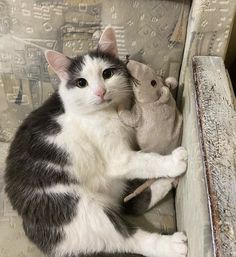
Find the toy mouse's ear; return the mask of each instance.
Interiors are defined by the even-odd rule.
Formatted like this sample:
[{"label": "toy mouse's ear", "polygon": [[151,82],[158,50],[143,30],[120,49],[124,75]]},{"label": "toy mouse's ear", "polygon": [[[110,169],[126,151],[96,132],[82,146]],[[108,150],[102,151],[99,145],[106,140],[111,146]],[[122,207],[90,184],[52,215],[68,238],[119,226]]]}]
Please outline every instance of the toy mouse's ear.
[{"label": "toy mouse's ear", "polygon": [[113,56],[117,57],[118,55],[118,51],[116,39],[115,33],[114,29],[110,26],[107,26],[104,30],[100,38],[98,45],[98,49],[104,52],[106,52],[112,55]]},{"label": "toy mouse's ear", "polygon": [[171,90],[175,89],[176,88],[178,84],[177,80],[173,77],[168,77],[165,79],[165,83],[167,87]]},{"label": "toy mouse's ear", "polygon": [[71,62],[70,58],[58,52],[52,50],[48,50],[45,52],[45,56],[48,63],[52,68],[61,80],[68,80],[69,78],[68,71],[69,65],[70,67]]},{"label": "toy mouse's ear", "polygon": [[130,72],[131,73],[133,77],[137,78],[139,73],[140,73],[140,71],[142,64],[138,62],[133,60],[129,60],[128,64],[127,62],[127,67]]}]

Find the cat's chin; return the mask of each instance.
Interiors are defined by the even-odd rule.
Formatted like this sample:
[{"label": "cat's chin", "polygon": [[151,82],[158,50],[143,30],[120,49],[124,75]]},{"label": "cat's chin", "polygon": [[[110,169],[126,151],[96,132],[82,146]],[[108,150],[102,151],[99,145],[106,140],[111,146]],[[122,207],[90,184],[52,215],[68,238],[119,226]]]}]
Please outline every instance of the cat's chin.
[{"label": "cat's chin", "polygon": [[98,102],[97,102],[90,106],[91,107],[87,109],[87,113],[95,112],[98,111],[108,108],[113,105],[113,103],[112,99],[108,99],[110,100],[102,100]]},{"label": "cat's chin", "polygon": [[108,108],[117,109],[117,107],[121,104],[123,104],[130,100],[127,99],[119,98],[114,98],[110,99],[99,99],[91,105],[86,107],[86,113],[92,113],[94,112],[103,110]]}]

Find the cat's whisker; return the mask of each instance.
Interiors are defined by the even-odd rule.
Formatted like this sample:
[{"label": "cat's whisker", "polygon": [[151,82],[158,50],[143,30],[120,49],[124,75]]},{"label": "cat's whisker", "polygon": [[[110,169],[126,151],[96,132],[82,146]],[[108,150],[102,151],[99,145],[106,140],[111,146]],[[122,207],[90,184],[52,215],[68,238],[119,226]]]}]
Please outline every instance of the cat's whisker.
[{"label": "cat's whisker", "polygon": [[114,93],[119,92],[133,92],[133,90],[115,90],[111,89],[113,90],[109,90],[109,92],[116,92]]},{"label": "cat's whisker", "polygon": [[129,91],[133,92],[133,90],[131,89],[111,89],[108,91]]}]

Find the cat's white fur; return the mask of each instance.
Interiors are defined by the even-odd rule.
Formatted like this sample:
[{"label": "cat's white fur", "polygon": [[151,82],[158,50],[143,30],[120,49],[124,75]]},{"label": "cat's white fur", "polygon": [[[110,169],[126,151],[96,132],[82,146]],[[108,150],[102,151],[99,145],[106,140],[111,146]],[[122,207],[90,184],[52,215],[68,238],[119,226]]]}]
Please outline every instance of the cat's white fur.
[{"label": "cat's white fur", "polygon": [[[80,183],[79,187],[75,190],[80,197],[76,215],[71,222],[63,227],[65,237],[55,250],[56,256],[62,256],[69,253],[73,254],[102,251],[107,252],[128,252],[139,253],[147,256],[164,257],[186,257],[186,237],[181,233],[176,233],[171,236],[163,236],[139,230],[132,236],[126,238],[119,233],[104,212],[104,207],[111,207],[115,210],[126,180],[131,178],[176,177],[183,173],[186,168],[187,153],[185,149],[181,147],[175,150],[171,155],[163,156],[153,153],[134,152],[131,147],[135,132],[121,123],[117,115],[117,105],[126,100],[127,93],[117,92],[124,82],[114,75],[110,80],[102,81],[102,71],[107,68],[107,63],[102,60],[92,59],[86,55],[84,67],[80,75],[88,81],[89,86],[81,89],[75,88],[67,89],[65,77],[61,77],[61,83],[59,91],[66,111],[57,120],[61,127],[61,133],[46,138],[49,142],[54,144],[68,152],[70,157],[70,173],[77,177]],[[111,98],[112,102],[101,103],[100,99],[93,92],[99,84],[106,87],[107,100]],[[68,186],[57,186],[47,189],[45,193],[57,192],[61,194],[69,192]],[[153,189],[153,193],[157,193],[158,189]],[[166,192],[170,189],[168,184]],[[160,195],[166,194],[163,191]],[[155,200],[151,202],[152,206]]]}]

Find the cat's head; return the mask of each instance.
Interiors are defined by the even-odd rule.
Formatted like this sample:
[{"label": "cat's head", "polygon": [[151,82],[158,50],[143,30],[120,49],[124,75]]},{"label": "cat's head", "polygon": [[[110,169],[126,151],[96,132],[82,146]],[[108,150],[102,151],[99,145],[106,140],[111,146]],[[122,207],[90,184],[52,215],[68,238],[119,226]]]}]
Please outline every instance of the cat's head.
[{"label": "cat's head", "polygon": [[107,27],[101,36],[96,50],[84,55],[78,56],[74,58],[70,58],[60,53],[49,50],[44,53],[49,64],[61,80],[59,91],[65,105],[65,109],[84,112],[90,112],[105,108],[111,105],[117,105],[129,99],[132,94],[131,81],[131,76],[126,66],[122,61],[118,59],[118,53],[116,39],[114,30],[110,27]]},{"label": "cat's head", "polygon": [[141,103],[149,103],[154,102],[160,98],[161,90],[161,89],[164,85],[162,78],[159,76],[157,76],[154,70],[148,66],[142,63],[136,61],[130,60],[127,66],[132,76],[137,80],[133,87],[134,92],[136,100]]}]

